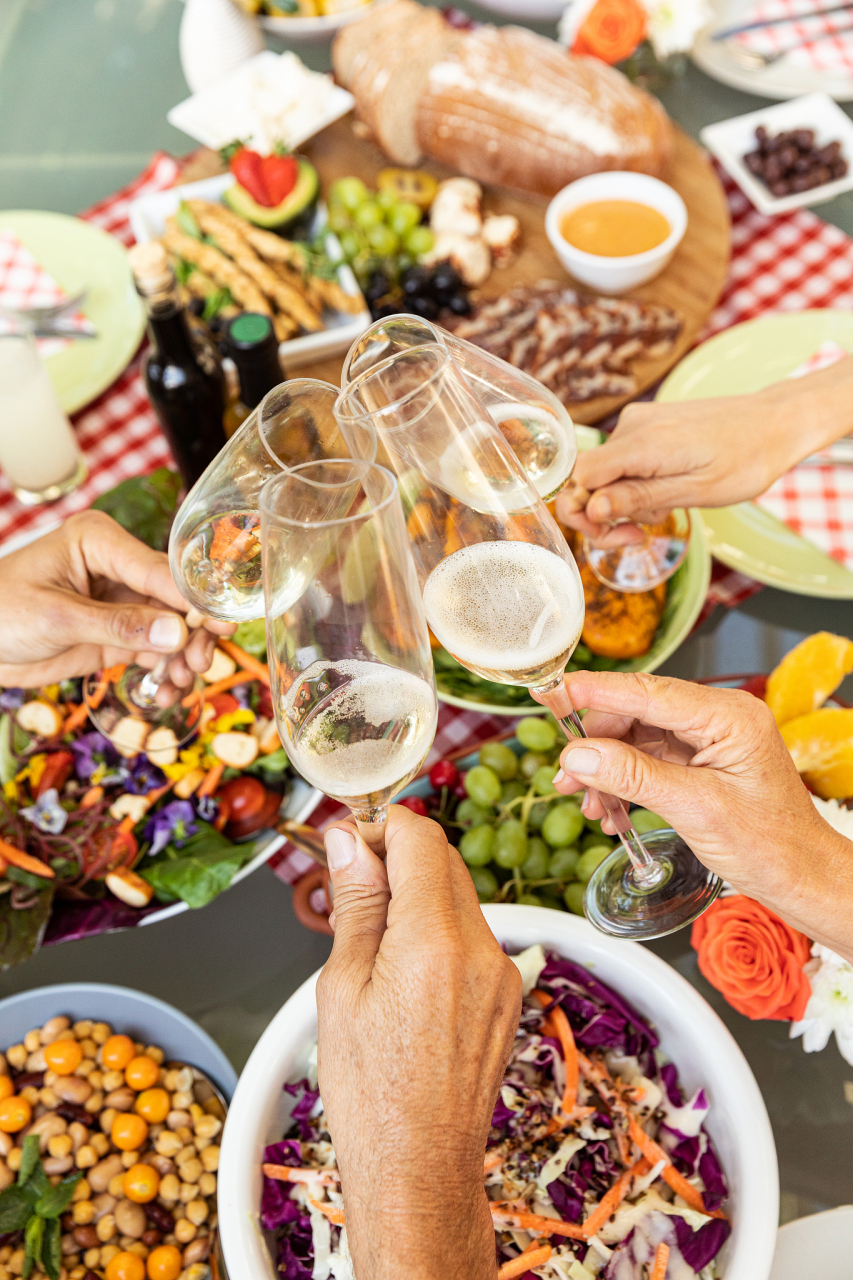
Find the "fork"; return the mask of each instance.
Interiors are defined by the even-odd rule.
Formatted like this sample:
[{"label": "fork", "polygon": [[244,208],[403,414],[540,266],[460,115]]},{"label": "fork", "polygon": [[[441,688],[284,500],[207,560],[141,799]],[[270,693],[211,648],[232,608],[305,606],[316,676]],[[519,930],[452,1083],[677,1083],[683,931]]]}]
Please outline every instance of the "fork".
[{"label": "fork", "polygon": [[35,328],[49,326],[54,322],[77,310],[84,300],[87,294],[87,289],[83,288],[73,295],[64,299],[57,303],[50,306],[14,309],[16,314],[26,317]]},{"label": "fork", "polygon": [[786,56],[790,52],[816,44],[824,40],[853,31],[853,27],[846,27],[830,32],[824,32],[789,45],[772,53],[763,53],[745,48],[728,40],[724,43],[723,47],[730,58],[745,69],[756,70],[771,66]]}]

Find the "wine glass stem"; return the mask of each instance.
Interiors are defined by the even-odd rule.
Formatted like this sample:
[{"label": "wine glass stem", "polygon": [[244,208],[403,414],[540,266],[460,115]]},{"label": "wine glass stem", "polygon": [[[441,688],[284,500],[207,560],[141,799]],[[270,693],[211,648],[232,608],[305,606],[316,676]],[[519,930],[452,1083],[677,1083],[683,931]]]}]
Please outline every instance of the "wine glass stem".
[{"label": "wine glass stem", "polygon": [[171,655],[160,657],[152,669],[148,671],[139,684],[130,692],[130,700],[142,709],[149,710],[157,705],[157,694],[167,675]]},{"label": "wine glass stem", "polygon": [[387,806],[353,811],[358,831],[370,849],[382,859],[386,857],[385,839],[387,819]]},{"label": "wine glass stem", "polygon": [[[636,881],[648,889],[666,877],[666,872],[657,860],[648,852],[640,836],[631,823],[627,809],[622,800],[610,794],[590,789],[591,794],[598,795],[607,816],[612,823],[634,869]],[[561,676],[559,686],[538,690],[568,739],[588,737],[580,717],[575,709],[570,706],[567,712],[568,696]]]}]

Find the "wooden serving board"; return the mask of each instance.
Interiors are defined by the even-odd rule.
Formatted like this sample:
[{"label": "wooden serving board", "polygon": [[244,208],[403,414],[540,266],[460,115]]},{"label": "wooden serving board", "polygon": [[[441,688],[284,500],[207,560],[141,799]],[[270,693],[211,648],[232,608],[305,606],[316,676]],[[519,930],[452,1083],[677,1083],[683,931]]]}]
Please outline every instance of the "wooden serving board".
[{"label": "wooden serving board", "polygon": [[[632,396],[607,397],[566,405],[575,422],[591,424],[609,415],[660,380],[697,341],[723,289],[730,255],[730,221],[724,191],[705,152],[675,125],[674,155],[666,179],[682,197],[688,210],[688,230],[668,269],[653,281],[630,292],[627,296],[669,306],[684,320],[681,335],[672,350],[663,358],[638,360],[631,365],[638,387]],[[487,212],[515,214],[522,227],[522,250],[510,267],[493,270],[478,296],[494,298],[514,286],[546,279],[570,282],[546,236],[544,222],[547,200],[533,195],[524,196],[496,187],[486,187],[484,205]],[[351,115],[330,126],[300,149],[319,170],[323,192],[339,177],[356,175],[373,189],[378,171],[391,163],[373,143],[357,135]],[[188,164],[181,176],[182,183],[222,171],[218,155],[202,152]],[[299,376],[318,378],[339,385],[343,360],[342,356],[299,368]],[[431,161],[422,166],[440,179],[455,175],[452,170]]]}]

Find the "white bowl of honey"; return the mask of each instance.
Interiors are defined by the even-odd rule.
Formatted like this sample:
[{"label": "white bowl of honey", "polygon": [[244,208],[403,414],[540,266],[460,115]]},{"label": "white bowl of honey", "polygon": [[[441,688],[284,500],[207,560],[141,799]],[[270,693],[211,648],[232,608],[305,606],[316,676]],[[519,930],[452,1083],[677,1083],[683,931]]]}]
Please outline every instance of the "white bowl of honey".
[{"label": "white bowl of honey", "polygon": [[672,187],[650,176],[626,171],[612,171],[587,176],[563,188],[551,201],[546,214],[546,233],[563,266],[579,282],[606,294],[621,294],[654,278],[668,266],[687,229],[687,211],[682,199]]}]

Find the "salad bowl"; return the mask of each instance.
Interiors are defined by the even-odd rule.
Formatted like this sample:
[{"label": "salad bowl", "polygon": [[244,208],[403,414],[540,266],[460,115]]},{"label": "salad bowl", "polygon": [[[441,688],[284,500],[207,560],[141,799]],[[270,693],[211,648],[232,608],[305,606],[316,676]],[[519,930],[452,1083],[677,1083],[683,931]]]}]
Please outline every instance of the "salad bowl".
[{"label": "salad bowl", "polygon": [[[483,913],[496,938],[513,953],[538,943],[590,968],[596,977],[619,992],[658,1028],[663,1053],[676,1064],[687,1092],[704,1085],[712,1104],[706,1123],[729,1180],[733,1233],[719,1259],[720,1280],[767,1280],[773,1258],[779,1207],[777,1160],[769,1120],[758,1086],[736,1042],[706,1001],[670,966],[640,944],[608,938],[578,917],[536,907],[513,905],[486,905]],[[223,1135],[219,1187],[220,1234],[227,1268],[247,1280],[277,1280],[270,1243],[259,1222],[264,1146],[282,1139],[293,1101],[282,1089],[283,1083],[299,1079],[311,1069],[317,1027],[314,974],[294,993],[260,1038],[239,1080]]]}]

